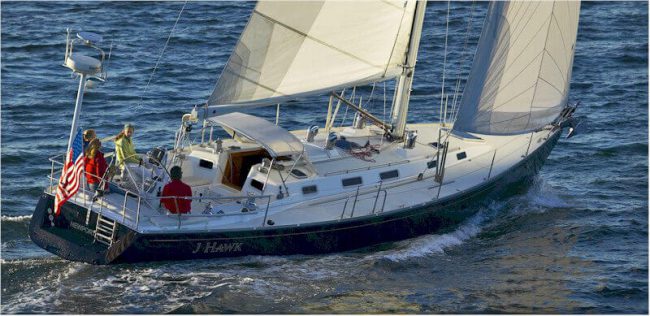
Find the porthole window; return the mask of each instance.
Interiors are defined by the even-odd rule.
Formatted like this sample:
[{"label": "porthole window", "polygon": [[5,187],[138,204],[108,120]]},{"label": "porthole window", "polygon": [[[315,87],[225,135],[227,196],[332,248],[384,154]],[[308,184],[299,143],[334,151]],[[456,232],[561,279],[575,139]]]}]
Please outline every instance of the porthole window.
[{"label": "porthole window", "polygon": [[308,185],[310,186],[306,186],[302,187],[302,190],[303,194],[312,194],[317,193],[317,186],[315,185]]},{"label": "porthole window", "polygon": [[360,177],[352,177],[354,178],[350,178],[344,179],[342,180],[342,184],[344,187],[347,186],[359,185],[362,184],[362,178]]},{"label": "porthole window", "polygon": [[380,178],[381,180],[385,180],[389,179],[396,178],[399,176],[398,170],[390,170],[392,171],[388,171],[380,173]]}]

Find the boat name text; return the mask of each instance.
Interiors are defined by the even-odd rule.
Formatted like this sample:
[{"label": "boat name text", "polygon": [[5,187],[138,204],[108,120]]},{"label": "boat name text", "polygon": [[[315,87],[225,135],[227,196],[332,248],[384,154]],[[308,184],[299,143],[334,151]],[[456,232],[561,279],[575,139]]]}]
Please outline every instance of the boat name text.
[{"label": "boat name text", "polygon": [[90,235],[94,235],[94,232],[90,229],[87,227],[83,226],[80,224],[75,222],[71,222],[70,225],[71,227],[75,229],[83,232]]},{"label": "boat name text", "polygon": [[195,248],[192,253],[195,254],[200,252],[207,253],[215,253],[236,252],[241,252],[242,248],[241,247],[243,243],[230,243],[208,242],[198,242]]}]

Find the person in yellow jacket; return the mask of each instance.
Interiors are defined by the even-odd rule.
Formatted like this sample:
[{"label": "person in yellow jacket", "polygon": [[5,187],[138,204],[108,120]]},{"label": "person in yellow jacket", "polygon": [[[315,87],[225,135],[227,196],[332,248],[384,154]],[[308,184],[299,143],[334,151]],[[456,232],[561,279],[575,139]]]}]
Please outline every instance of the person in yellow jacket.
[{"label": "person in yellow jacket", "polygon": [[134,131],[134,126],[128,123],[124,125],[124,129],[115,137],[115,147],[117,163],[120,168],[123,169],[126,163],[141,163],[141,158],[137,154],[135,150],[135,146],[133,143],[132,138]]},{"label": "person in yellow jacket", "polygon": [[134,126],[128,123],[124,125],[124,129],[115,137],[115,150],[117,165],[121,171],[121,187],[125,188],[136,193],[142,182],[140,169],[143,162],[140,156],[136,152],[132,137],[134,133]]}]

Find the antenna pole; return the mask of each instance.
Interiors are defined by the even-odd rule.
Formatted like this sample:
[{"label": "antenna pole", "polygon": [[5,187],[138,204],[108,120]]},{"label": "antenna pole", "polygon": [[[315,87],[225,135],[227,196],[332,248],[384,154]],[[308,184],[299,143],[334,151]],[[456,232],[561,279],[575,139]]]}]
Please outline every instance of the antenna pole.
[{"label": "antenna pole", "polygon": [[73,117],[72,124],[66,153],[70,152],[72,144],[78,125],[78,120],[82,105],[84,92],[85,92],[85,86],[87,75],[85,74],[80,74],[80,80],[79,85]]}]

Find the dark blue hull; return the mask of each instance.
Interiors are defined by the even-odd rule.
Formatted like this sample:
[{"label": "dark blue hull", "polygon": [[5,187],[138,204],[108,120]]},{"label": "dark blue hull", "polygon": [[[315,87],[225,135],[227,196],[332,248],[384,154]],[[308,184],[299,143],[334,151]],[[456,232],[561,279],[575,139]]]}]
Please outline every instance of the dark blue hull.
[{"label": "dark blue hull", "polygon": [[47,217],[47,209],[53,206],[53,197],[45,194],[40,198],[30,225],[30,237],[39,246],[65,259],[96,264],[102,264],[167,260],[179,260],[254,255],[313,254],[344,251],[451,229],[478,210],[480,204],[493,199],[502,198],[515,188],[527,187],[541,167],[560,137],[559,129],[545,144],[502,175],[459,195],[435,202],[431,205],[347,220],[288,227],[267,227],[262,229],[207,233],[186,233],[140,234],[120,225],[117,232],[117,241],[110,247],[95,242],[92,233],[96,219],[94,212],[89,225],[85,225],[86,210],[68,202],[62,209],[62,215],[56,219],[54,228]]}]

